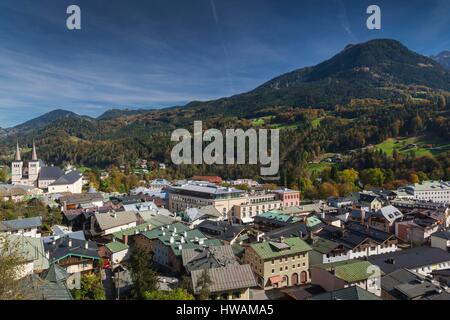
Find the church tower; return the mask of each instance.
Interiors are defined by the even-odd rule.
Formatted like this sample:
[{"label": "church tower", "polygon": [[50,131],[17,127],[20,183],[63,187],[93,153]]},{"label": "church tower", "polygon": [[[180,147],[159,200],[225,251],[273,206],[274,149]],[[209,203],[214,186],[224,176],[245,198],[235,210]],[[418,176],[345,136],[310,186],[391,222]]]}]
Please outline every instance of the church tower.
[{"label": "church tower", "polygon": [[37,154],[34,140],[33,139],[32,157],[31,161],[28,162],[28,179],[30,183],[35,185],[36,187],[38,184],[38,179],[40,171],[40,162],[37,157]]},{"label": "church tower", "polygon": [[21,158],[20,150],[19,145],[17,140],[15,159],[12,163],[12,179],[11,177],[12,184],[21,184],[21,182],[23,174],[23,162]]}]

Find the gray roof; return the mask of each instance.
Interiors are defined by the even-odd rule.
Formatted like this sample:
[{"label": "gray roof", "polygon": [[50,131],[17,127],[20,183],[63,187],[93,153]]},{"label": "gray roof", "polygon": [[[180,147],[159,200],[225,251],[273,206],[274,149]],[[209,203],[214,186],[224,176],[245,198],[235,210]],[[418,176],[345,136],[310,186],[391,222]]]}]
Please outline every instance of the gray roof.
[{"label": "gray roof", "polygon": [[12,251],[12,250],[16,250],[25,261],[29,262],[33,262],[33,270],[37,271],[42,270],[46,270],[49,266],[49,262],[45,254],[44,245],[42,238],[27,237],[20,235],[7,235],[6,238],[9,242],[9,247],[5,249]]},{"label": "gray roof", "polygon": [[0,231],[14,231],[24,229],[33,228],[37,228],[41,226],[42,225],[42,221],[41,217],[33,217],[29,218],[20,219],[4,221],[0,224]]},{"label": "gray roof", "polygon": [[232,246],[226,245],[222,246],[212,246],[207,248],[187,249],[183,249],[181,253],[183,265],[189,273],[194,270],[198,270],[223,267],[230,265],[238,265]]},{"label": "gray roof", "polygon": [[408,249],[380,255],[370,256],[368,259],[371,263],[378,266],[385,273],[389,273],[401,268],[412,269],[428,266],[445,262],[450,262],[450,253],[438,248],[422,247],[418,247],[416,248]]},{"label": "gray roof", "polygon": [[107,213],[96,213],[95,218],[101,230],[105,230],[124,225],[132,223],[137,221],[136,213],[127,211],[121,211],[123,212]]},{"label": "gray roof", "polygon": [[195,221],[201,218],[208,217],[215,217],[219,218],[222,216],[221,214],[215,207],[211,206],[204,206],[206,207],[198,208],[188,208],[185,213],[189,217],[190,221]]},{"label": "gray roof", "polygon": [[77,171],[72,171],[60,177],[54,182],[51,184],[50,185],[50,186],[67,185],[73,184],[79,180],[82,179],[82,174]]},{"label": "gray roof", "polygon": [[[235,265],[221,268],[208,269],[207,271],[211,280],[211,283],[209,288],[211,293],[218,293],[249,288],[258,286],[250,265]],[[195,295],[199,293],[201,289],[197,284],[202,276],[204,270],[194,270],[191,275]]]},{"label": "gray roof", "polygon": [[53,282],[40,278],[37,274],[33,274],[26,277],[21,280],[22,290],[24,290],[26,299],[31,300],[74,300],[69,290],[64,281]]},{"label": "gray roof", "polygon": [[56,180],[60,178],[60,177],[64,175],[64,171],[58,167],[43,167],[40,169],[39,176],[39,180]]},{"label": "gray roof", "polygon": [[91,241],[85,241],[81,240],[71,239],[66,237],[55,240],[55,244],[51,243],[45,244],[45,250],[49,255],[51,263],[57,262],[65,257],[70,256],[87,257],[93,259],[100,259],[98,252],[98,247],[96,243]]},{"label": "gray roof", "polygon": [[307,226],[303,223],[296,223],[294,224],[288,225],[274,230],[266,233],[262,236],[265,238],[274,240],[279,239],[282,237],[286,238],[295,237],[299,237],[304,238],[308,237],[309,234]]},{"label": "gray roof", "polygon": [[352,286],[345,288],[341,289],[316,295],[309,298],[308,300],[345,300],[353,301],[376,300],[383,300],[375,295],[357,286]]},{"label": "gray roof", "polygon": [[374,215],[382,216],[391,223],[403,217],[403,214],[395,207],[391,205],[383,207],[377,211],[376,212]]},{"label": "gray roof", "polygon": [[102,194],[100,193],[83,193],[81,194],[75,194],[63,196],[59,198],[60,203],[64,203],[65,202],[68,204],[78,204],[91,202],[96,201],[103,201],[105,200]]},{"label": "gray roof", "polygon": [[405,269],[400,269],[381,277],[381,288],[395,298],[400,299],[421,299],[425,298],[434,300],[441,296],[440,285],[434,283],[422,276]]},{"label": "gray roof", "polygon": [[434,237],[440,238],[446,240],[450,240],[450,230],[446,230],[446,231],[437,232],[432,234],[431,236]]}]

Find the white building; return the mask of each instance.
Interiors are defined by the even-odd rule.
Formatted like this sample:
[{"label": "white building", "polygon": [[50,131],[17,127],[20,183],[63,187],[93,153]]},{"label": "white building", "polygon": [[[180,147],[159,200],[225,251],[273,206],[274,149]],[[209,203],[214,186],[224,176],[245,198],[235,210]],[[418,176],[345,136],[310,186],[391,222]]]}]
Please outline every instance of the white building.
[{"label": "white building", "polygon": [[426,181],[419,183],[406,187],[406,192],[412,195],[414,199],[433,202],[438,203],[443,203],[450,204],[450,183],[441,181]]},{"label": "white building", "polygon": [[82,190],[83,182],[82,183],[83,178],[82,174],[77,171],[72,171],[65,174],[59,178],[55,181],[48,185],[48,193],[59,193],[68,192],[74,194],[81,194]]}]

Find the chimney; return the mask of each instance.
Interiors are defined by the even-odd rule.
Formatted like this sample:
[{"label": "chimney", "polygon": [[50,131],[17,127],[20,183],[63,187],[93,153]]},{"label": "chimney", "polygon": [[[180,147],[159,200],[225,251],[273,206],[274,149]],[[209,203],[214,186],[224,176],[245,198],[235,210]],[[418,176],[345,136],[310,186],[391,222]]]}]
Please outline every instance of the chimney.
[{"label": "chimney", "polygon": [[127,234],[123,234],[122,238],[122,242],[126,245],[128,245],[128,235]]},{"label": "chimney", "polygon": [[72,239],[69,238],[68,243],[68,247],[72,247]]},{"label": "chimney", "polygon": [[85,241],[85,242],[84,246],[87,251],[89,249],[89,245],[88,241]]},{"label": "chimney", "polygon": [[170,243],[173,244],[175,240],[174,237],[170,237]]}]

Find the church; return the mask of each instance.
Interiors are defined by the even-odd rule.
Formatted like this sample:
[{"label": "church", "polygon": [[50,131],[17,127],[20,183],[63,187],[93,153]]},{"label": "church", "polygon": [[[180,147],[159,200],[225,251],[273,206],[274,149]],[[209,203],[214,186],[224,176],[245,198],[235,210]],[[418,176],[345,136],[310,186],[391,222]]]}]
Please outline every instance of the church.
[{"label": "church", "polygon": [[49,193],[66,192],[77,193],[81,193],[82,185],[82,176],[78,171],[73,171],[66,173],[58,167],[50,166],[46,166],[44,162],[37,157],[36,147],[34,141],[33,143],[31,160],[28,162],[27,166],[24,166],[24,162],[22,161],[20,149],[18,142],[17,143],[15,155],[15,159],[12,163],[11,167],[12,171],[11,176],[11,183],[14,185],[21,185],[32,186],[48,190]]}]

